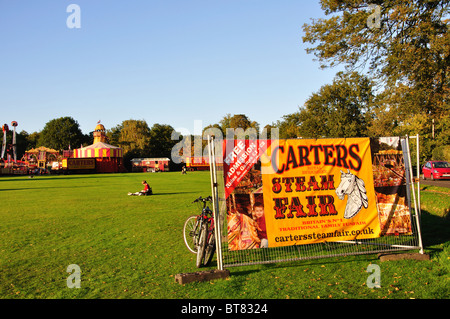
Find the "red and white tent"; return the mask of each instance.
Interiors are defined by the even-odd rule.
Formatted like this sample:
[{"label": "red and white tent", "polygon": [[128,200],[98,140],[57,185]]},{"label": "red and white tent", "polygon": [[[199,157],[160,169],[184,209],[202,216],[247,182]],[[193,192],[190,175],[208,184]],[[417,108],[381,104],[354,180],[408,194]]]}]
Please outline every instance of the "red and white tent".
[{"label": "red and white tent", "polygon": [[81,148],[74,150],[73,157],[76,158],[106,158],[123,157],[123,149],[119,147],[115,146],[102,142],[98,142],[93,144],[86,147]]}]

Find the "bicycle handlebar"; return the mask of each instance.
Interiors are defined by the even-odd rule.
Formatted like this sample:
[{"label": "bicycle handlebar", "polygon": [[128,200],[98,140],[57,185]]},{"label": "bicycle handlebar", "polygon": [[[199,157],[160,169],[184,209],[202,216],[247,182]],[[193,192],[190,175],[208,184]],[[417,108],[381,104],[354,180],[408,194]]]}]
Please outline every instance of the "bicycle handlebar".
[{"label": "bicycle handlebar", "polygon": [[212,201],[212,197],[210,196],[209,196],[205,198],[202,198],[200,195],[200,197],[194,200],[193,203],[199,202],[200,201],[204,202],[204,203],[208,201],[210,202]]}]

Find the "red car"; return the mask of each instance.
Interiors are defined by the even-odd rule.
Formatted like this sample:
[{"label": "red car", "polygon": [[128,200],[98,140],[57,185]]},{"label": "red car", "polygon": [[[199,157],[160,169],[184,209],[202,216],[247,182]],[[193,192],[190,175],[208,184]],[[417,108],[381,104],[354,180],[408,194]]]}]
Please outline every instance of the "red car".
[{"label": "red car", "polygon": [[430,178],[431,180],[438,179],[450,179],[450,163],[449,163],[445,161],[430,161],[426,162],[422,169],[423,177],[425,179]]}]

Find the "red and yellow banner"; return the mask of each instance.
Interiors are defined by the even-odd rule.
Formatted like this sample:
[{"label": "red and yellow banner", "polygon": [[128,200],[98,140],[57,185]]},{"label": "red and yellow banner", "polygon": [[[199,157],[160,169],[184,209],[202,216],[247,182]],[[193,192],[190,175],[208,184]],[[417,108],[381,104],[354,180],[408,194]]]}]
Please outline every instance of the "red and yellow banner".
[{"label": "red and yellow banner", "polygon": [[[371,142],[369,138],[335,138],[331,139],[297,139],[272,141],[268,140],[227,140],[224,144],[224,164],[225,193],[227,200],[227,213],[229,246],[230,250],[285,246],[327,242],[377,238],[383,233],[377,208],[380,204],[381,192],[387,190],[374,188],[374,167],[372,163],[372,155],[384,166],[384,157],[376,157],[371,150]],[[379,143],[374,140],[373,144],[378,147]]]},{"label": "red and yellow banner", "polygon": [[380,228],[373,179],[371,155],[369,138],[341,138],[343,139],[297,140],[279,140],[268,148],[262,159],[262,179],[264,199],[264,208],[269,247],[315,243],[319,242],[375,238],[380,236]]}]

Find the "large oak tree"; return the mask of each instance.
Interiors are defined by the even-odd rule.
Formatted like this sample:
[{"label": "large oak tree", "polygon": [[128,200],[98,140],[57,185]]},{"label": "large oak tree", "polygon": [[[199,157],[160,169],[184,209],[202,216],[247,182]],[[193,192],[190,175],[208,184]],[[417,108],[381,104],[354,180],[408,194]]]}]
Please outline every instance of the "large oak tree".
[{"label": "large oak tree", "polygon": [[[367,70],[367,74],[391,91],[397,98],[389,101],[390,105],[399,109],[400,114],[406,115],[412,112],[422,112],[433,118],[439,118],[443,115],[448,115],[449,107],[449,90],[450,40],[448,30],[449,0],[389,0],[383,1],[343,0],[320,0],[322,8],[329,18],[313,20],[310,24],[305,24],[303,41],[309,44],[308,52],[314,54],[320,62],[323,68],[341,64],[350,69]],[[379,24],[374,23],[371,19],[379,19]]]},{"label": "large oak tree", "polygon": [[84,142],[85,144],[89,141],[89,137],[83,134],[79,126],[78,122],[71,117],[62,117],[60,118],[54,119],[47,122],[43,130],[40,132],[38,141],[36,146],[43,146],[57,150],[67,150],[69,146],[73,149],[81,146]]},{"label": "large oak tree", "polygon": [[381,132],[396,134],[419,134],[425,138],[422,150],[424,159],[431,156],[430,150],[442,140],[449,141],[449,135],[440,127],[448,127],[448,118],[450,114],[449,92],[450,38],[448,30],[450,0],[320,0],[321,6],[328,18],[316,19],[303,26],[304,33],[303,42],[308,44],[307,52],[314,54],[323,68],[339,65],[346,67],[347,71],[358,71],[367,75],[378,84],[378,112],[375,118],[378,122],[376,128]]}]

